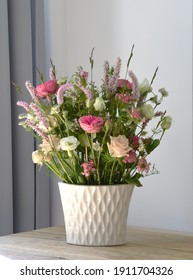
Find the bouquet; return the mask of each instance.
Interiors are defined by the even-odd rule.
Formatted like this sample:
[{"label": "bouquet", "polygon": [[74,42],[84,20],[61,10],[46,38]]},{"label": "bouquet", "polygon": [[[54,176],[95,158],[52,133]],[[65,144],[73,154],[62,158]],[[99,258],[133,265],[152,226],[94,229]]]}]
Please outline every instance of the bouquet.
[{"label": "bouquet", "polygon": [[[27,80],[25,85],[30,94],[32,99],[30,103],[18,100],[17,105],[25,108],[25,113],[19,115],[20,124],[28,131],[32,132],[36,138],[37,150],[33,151],[32,158],[34,163],[40,165],[44,164],[64,182],[73,184],[100,185],[125,184],[133,184],[141,187],[140,179],[145,176],[157,173],[156,167],[148,161],[149,154],[158,147],[165,132],[171,127],[172,119],[165,111],[157,109],[164,99],[169,93],[162,87],[156,94],[153,90],[152,85],[157,73],[157,68],[150,83],[146,78],[140,85],[136,76],[129,68],[133,53],[133,48],[127,63],[125,77],[120,77],[121,59],[117,58],[114,66],[110,66],[108,61],[104,61],[104,74],[101,86],[96,86],[93,80],[93,70],[94,62],[92,50],[90,60],[91,69],[90,74],[80,66],[75,74],[69,79],[67,77],[57,78],[55,66],[52,61],[48,81],[44,81],[42,73],[40,73],[41,84],[35,87]],[[16,89],[21,93],[18,84]]]}]

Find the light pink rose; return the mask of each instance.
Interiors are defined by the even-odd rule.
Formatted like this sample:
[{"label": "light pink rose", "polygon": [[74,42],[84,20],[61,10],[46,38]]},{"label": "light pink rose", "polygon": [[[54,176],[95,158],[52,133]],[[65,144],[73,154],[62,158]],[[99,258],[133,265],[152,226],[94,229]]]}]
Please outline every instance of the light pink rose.
[{"label": "light pink rose", "polygon": [[51,94],[57,93],[56,92],[58,88],[58,85],[56,80],[50,80],[46,82],[37,86],[36,87],[37,94],[39,97],[43,98],[47,97],[50,93]]},{"label": "light pink rose", "polygon": [[125,87],[127,89],[132,89],[132,82],[131,84],[128,80],[122,79],[118,79],[118,87],[121,88]]},{"label": "light pink rose", "polygon": [[100,117],[89,115],[87,116],[83,116],[79,118],[79,122],[80,126],[85,132],[90,133],[95,133],[99,132],[102,128],[104,123],[104,120]]},{"label": "light pink rose", "polygon": [[125,135],[120,135],[117,137],[110,137],[111,141],[111,143],[107,143],[108,148],[109,152],[113,158],[114,157],[119,158],[124,157],[128,154],[131,149],[129,146],[129,141],[126,137]]}]

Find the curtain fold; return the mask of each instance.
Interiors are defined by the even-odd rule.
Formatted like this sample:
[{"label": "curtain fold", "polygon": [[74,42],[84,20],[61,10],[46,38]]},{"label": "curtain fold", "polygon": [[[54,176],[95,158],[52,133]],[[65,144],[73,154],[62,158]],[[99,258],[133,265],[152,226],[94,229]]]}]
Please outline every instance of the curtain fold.
[{"label": "curtain fold", "polygon": [[[24,231],[49,226],[49,179],[43,167],[40,173],[31,161],[31,152],[37,147],[33,136],[24,131],[23,127],[18,126],[18,114],[23,113],[23,109],[16,106],[16,101],[25,99],[25,101],[30,102],[30,96],[24,86],[26,80],[30,80],[35,86],[38,81],[36,66],[45,74],[44,29],[44,13],[43,0],[18,0],[14,1],[10,0],[2,0],[0,4],[0,24],[1,28],[0,39],[1,44],[0,55],[1,61],[0,65],[1,89],[0,116],[0,209],[0,235],[16,232]],[[10,84],[10,80],[20,85],[25,97],[21,97]]]}]

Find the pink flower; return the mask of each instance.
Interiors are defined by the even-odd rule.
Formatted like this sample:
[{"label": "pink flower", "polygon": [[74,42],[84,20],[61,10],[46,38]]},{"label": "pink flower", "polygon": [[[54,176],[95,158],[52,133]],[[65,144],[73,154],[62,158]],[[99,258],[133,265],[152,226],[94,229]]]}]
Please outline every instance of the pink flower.
[{"label": "pink flower", "polygon": [[124,88],[125,87],[127,89],[132,89],[132,82],[131,84],[128,80],[122,79],[118,79],[118,87],[120,88]]},{"label": "pink flower", "polygon": [[135,149],[137,149],[139,145],[139,141],[140,137],[137,136],[133,136],[132,141],[132,147]]},{"label": "pink flower", "polygon": [[127,104],[131,99],[132,101],[132,96],[130,96],[127,94],[125,94],[125,95],[121,93],[116,95],[122,102]]},{"label": "pink flower", "polygon": [[36,90],[37,94],[39,97],[44,98],[48,96],[50,94],[52,94],[56,93],[57,89],[58,89],[58,85],[56,81],[57,80],[50,80],[46,82],[37,86],[36,85]]},{"label": "pink flower", "polygon": [[130,79],[131,77],[132,83],[132,89],[133,99],[138,100],[140,95],[140,92],[138,80],[135,74],[131,71],[129,71],[129,74],[128,72]]},{"label": "pink flower", "polygon": [[145,158],[141,158],[138,162],[138,164],[137,168],[139,172],[144,172],[148,173],[150,169],[150,165],[149,167],[150,164],[148,164]]},{"label": "pink flower", "polygon": [[82,70],[80,73],[80,76],[86,80],[87,80],[88,76],[88,72]]},{"label": "pink flower", "polygon": [[140,113],[137,109],[133,109],[132,112],[132,117],[138,119],[142,116],[141,115]]},{"label": "pink flower", "polygon": [[94,162],[95,161],[91,160],[87,162],[86,162],[81,165],[81,167],[83,167],[84,172],[82,172],[82,176],[83,175],[86,177],[90,176],[90,173],[95,171],[96,170],[94,166]]},{"label": "pink flower", "polygon": [[136,161],[136,156],[135,152],[131,150],[123,159],[122,162],[127,163],[132,163]]},{"label": "pink flower", "polygon": [[109,152],[112,157],[120,158],[121,157],[125,157],[127,154],[131,149],[129,146],[129,141],[126,137],[125,135],[119,135],[118,137],[114,137],[110,136],[111,143],[107,143],[108,148]]},{"label": "pink flower", "polygon": [[90,133],[95,133],[99,132],[102,128],[104,123],[104,120],[100,117],[89,115],[87,116],[83,116],[79,118],[79,122],[80,126],[85,132]]},{"label": "pink flower", "polygon": [[74,88],[72,84],[68,83],[67,83],[63,85],[58,89],[57,94],[57,101],[58,105],[64,104],[63,103],[63,95],[65,91],[73,90]]}]

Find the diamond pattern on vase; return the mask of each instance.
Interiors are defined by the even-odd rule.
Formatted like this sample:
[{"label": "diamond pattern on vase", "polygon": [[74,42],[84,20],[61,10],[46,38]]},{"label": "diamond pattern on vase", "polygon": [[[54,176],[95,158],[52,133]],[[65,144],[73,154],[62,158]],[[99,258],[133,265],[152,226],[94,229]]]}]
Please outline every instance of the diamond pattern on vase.
[{"label": "diamond pattern on vase", "polygon": [[126,230],[128,210],[130,201],[134,186],[130,185],[118,185],[96,186],[88,186],[72,185],[63,183],[59,183],[59,187],[64,214],[67,238],[67,242],[72,244],[92,246],[103,246],[118,245],[126,243]]}]

